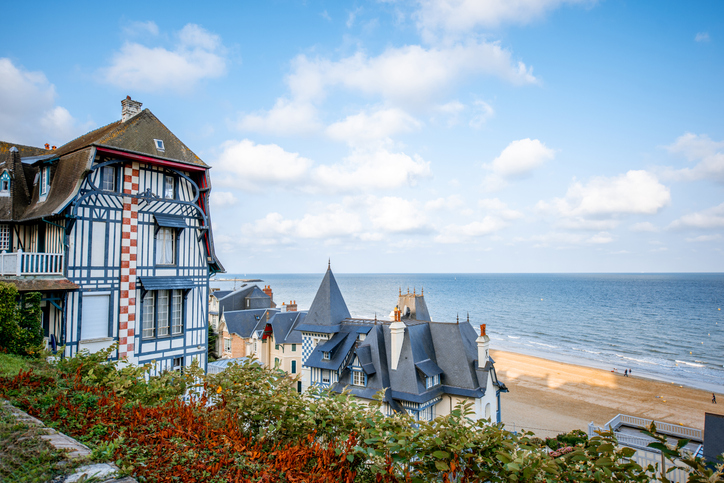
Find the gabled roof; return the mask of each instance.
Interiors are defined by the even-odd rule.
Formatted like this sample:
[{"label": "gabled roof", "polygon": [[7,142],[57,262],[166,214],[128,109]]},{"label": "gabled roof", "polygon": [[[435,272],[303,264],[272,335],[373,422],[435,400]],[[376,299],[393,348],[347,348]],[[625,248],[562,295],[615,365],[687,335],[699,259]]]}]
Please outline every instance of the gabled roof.
[{"label": "gabled roof", "polygon": [[10,152],[11,147],[16,147],[18,151],[21,158],[32,156],[37,156],[50,155],[54,153],[54,151],[41,148],[14,143],[2,141],[0,141],[0,155],[4,155]]},{"label": "gabled roof", "polygon": [[226,322],[226,326],[229,333],[233,333],[243,338],[250,338],[255,330],[262,330],[267,322],[265,314],[266,309],[252,309],[248,310],[228,311],[224,312],[224,318]]},{"label": "gabled roof", "polygon": [[330,267],[328,268],[308,312],[305,322],[303,330],[313,329],[313,326],[329,327],[337,325],[343,320],[351,316]]},{"label": "gabled roof", "polygon": [[[70,153],[91,145],[118,149],[200,166],[207,167],[205,163],[182,142],[160,121],[148,109],[144,110],[124,122],[120,120],[97,129],[75,139],[58,148],[53,154],[60,156]],[[157,150],[154,139],[162,140],[164,145],[164,151]]]}]

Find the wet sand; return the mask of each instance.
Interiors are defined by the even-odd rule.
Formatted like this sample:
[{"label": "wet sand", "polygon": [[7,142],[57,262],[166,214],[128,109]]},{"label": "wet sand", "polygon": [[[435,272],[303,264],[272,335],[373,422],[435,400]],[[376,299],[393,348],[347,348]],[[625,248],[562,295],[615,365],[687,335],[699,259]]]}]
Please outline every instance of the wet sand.
[{"label": "wet sand", "polygon": [[608,371],[552,361],[536,357],[508,352],[491,350],[499,379],[510,389],[509,393],[501,394],[502,420],[508,430],[531,430],[541,437],[548,437],[575,429],[587,430],[589,422],[602,426],[619,413],[678,424],[704,430],[704,412],[724,414],[724,394],[717,393],[717,404],[712,404],[710,392],[669,383],[634,376],[624,377],[623,372],[613,373]]}]

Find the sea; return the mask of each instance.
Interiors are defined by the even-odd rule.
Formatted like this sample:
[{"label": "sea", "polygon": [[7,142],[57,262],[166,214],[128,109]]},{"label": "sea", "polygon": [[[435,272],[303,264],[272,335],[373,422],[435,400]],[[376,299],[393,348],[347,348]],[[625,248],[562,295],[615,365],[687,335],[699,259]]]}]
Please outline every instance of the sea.
[{"label": "sea", "polygon": [[[722,393],[724,386],[724,273],[628,274],[334,274],[352,317],[387,319],[396,304],[399,291],[423,293],[432,320],[469,323],[478,331],[480,324],[486,324],[492,348],[623,373],[627,368],[635,375]],[[259,279],[258,286],[271,285],[275,303],[296,301],[299,310],[307,310],[311,304],[324,274],[221,274],[211,279],[211,286],[229,290],[242,287],[247,279]]]}]

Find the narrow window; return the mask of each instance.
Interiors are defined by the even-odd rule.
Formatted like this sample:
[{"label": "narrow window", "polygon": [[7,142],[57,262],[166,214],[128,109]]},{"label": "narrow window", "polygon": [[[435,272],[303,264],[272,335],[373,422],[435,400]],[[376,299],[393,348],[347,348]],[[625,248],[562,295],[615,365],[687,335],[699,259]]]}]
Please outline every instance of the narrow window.
[{"label": "narrow window", "polygon": [[224,351],[227,352],[231,352],[231,339],[229,338],[225,338],[224,341]]},{"label": "narrow window", "polygon": [[275,358],[275,366],[273,367],[277,368],[280,368],[280,360],[279,358]]},{"label": "narrow window", "polygon": [[277,342],[275,345],[275,350],[279,350],[279,345]]},{"label": "narrow window", "polygon": [[175,180],[173,176],[169,175],[164,175],[164,199],[175,199]]},{"label": "narrow window", "polygon": [[291,363],[291,372],[292,374],[296,374],[297,370],[296,362],[298,361],[292,360]]},{"label": "narrow window", "polygon": [[101,189],[105,191],[116,191],[116,171],[114,166],[104,166],[101,171]]},{"label": "narrow window", "polygon": [[50,168],[51,167],[47,166],[42,168],[41,174],[41,178],[40,195],[42,196],[46,195],[49,191],[50,185]]},{"label": "narrow window", "polygon": [[0,224],[0,250],[6,251],[10,249],[10,226],[7,224]]},{"label": "narrow window", "polygon": [[146,294],[143,300],[143,323],[142,338],[153,338],[155,334],[155,292],[149,291]]},{"label": "narrow window", "polygon": [[163,140],[158,139],[154,139],[154,143],[157,150],[162,152],[165,151],[165,148]]},{"label": "narrow window", "polygon": [[330,381],[330,371],[328,370],[322,370],[322,376],[321,374],[322,382],[323,383],[324,383],[328,384]]},{"label": "narrow window", "polygon": [[173,361],[172,370],[177,371],[182,371],[183,369],[183,357],[178,357],[173,359]]},{"label": "narrow window", "polygon": [[169,290],[158,290],[158,311],[157,309],[158,316],[158,337],[169,336]]},{"label": "narrow window", "polygon": [[4,171],[0,177],[0,196],[10,196],[10,176],[8,172]]},{"label": "narrow window", "polygon": [[296,344],[292,344],[292,347],[291,349],[294,353],[296,350]]},{"label": "narrow window", "polygon": [[160,265],[173,265],[175,260],[174,253],[175,255],[175,231],[173,228],[165,227],[160,227],[156,235],[156,263]]},{"label": "narrow window", "polygon": [[183,296],[181,290],[173,290],[172,309],[172,334],[175,335],[181,334],[183,331],[183,323],[182,319],[183,303]]}]

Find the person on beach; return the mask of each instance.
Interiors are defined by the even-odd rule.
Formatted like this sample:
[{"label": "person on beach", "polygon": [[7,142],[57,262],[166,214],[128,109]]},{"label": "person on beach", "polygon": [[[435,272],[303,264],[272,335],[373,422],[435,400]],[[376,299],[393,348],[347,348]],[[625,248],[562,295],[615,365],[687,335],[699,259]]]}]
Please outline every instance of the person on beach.
[{"label": "person on beach", "polygon": [[715,393],[712,393],[712,402],[713,404],[717,404],[716,399]]},{"label": "person on beach", "polygon": [[625,370],[624,372],[624,376],[627,377],[628,377],[628,370]]}]

